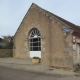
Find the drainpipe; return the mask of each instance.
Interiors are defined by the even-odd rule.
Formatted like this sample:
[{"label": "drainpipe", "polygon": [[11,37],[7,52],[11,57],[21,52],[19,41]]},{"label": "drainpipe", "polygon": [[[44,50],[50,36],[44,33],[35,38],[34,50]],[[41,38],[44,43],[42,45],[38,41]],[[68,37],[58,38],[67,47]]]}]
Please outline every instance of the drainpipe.
[{"label": "drainpipe", "polygon": [[70,31],[70,35],[71,39],[70,37],[71,41],[71,45],[72,49],[71,47],[72,50],[70,52],[72,55],[72,69],[74,67],[74,63],[73,54],[73,48],[72,37],[72,33],[75,31],[71,29]]}]

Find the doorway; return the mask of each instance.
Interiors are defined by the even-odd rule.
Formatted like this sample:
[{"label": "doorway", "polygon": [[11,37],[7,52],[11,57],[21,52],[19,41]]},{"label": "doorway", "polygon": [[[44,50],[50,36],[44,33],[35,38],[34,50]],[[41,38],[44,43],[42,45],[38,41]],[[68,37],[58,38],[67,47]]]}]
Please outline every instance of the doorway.
[{"label": "doorway", "polygon": [[35,28],[30,31],[29,40],[29,46],[30,54],[30,58],[34,57],[38,57],[41,58],[41,35],[39,30]]}]

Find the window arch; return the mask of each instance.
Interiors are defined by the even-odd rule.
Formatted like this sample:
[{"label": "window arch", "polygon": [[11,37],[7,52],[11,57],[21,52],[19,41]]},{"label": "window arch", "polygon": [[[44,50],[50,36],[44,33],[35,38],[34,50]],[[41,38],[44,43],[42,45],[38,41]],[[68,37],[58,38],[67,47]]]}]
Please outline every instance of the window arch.
[{"label": "window arch", "polygon": [[40,37],[41,35],[39,30],[35,28],[31,30],[30,35],[29,37],[32,38]]},{"label": "window arch", "polygon": [[30,51],[41,51],[41,35],[39,30],[35,28],[30,31],[29,39],[30,39],[29,43]]}]

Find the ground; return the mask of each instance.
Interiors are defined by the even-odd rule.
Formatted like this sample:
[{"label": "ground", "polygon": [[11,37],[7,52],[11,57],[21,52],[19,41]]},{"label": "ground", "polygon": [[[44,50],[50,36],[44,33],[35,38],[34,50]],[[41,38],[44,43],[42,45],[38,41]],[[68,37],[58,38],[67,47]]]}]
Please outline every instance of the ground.
[{"label": "ground", "polygon": [[2,67],[0,67],[0,80],[68,80],[66,79],[71,80],[80,80],[80,77],[70,76],[72,77],[68,76],[61,76],[57,75],[59,76],[55,75],[52,75],[39,73],[32,72],[21,70],[14,69]]},{"label": "ground", "polygon": [[2,67],[0,67],[0,80],[58,80],[58,79],[62,77],[60,76],[55,76],[44,74],[43,74],[32,72],[21,70],[14,69]]},{"label": "ground", "polygon": [[12,58],[0,58],[0,80],[80,80],[80,71],[76,72],[74,72],[63,70],[53,68],[39,64],[34,64],[30,61],[18,59]]}]

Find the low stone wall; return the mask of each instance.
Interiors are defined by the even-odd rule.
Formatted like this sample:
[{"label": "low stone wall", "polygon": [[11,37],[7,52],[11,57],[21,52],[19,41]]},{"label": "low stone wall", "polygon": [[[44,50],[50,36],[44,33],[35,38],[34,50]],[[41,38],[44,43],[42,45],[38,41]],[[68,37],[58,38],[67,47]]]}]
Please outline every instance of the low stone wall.
[{"label": "low stone wall", "polygon": [[13,53],[12,49],[0,49],[0,58],[7,57],[13,57]]}]

